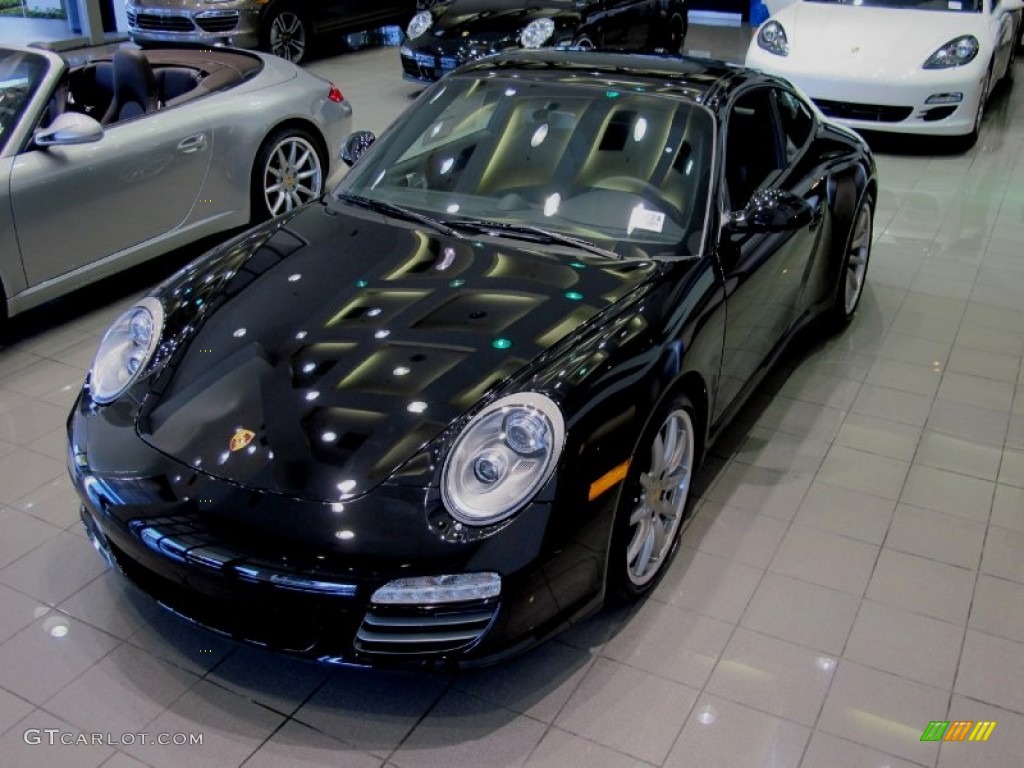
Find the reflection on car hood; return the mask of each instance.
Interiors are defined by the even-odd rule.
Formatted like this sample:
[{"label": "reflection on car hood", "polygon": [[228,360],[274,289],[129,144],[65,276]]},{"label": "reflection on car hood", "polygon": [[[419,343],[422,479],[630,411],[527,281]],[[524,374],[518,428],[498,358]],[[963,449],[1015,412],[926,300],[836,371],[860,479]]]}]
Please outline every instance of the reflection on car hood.
[{"label": "reflection on car hood", "polygon": [[814,2],[801,2],[782,10],[776,17],[786,30],[792,57],[828,67],[828,62],[848,68],[852,63],[885,60],[898,61],[917,71],[938,47],[961,35],[974,33],[984,40],[978,28],[983,19],[982,14],[961,12],[879,8]]},{"label": "reflection on car hood", "polygon": [[516,34],[531,21],[538,18],[549,18],[566,14],[578,15],[575,11],[575,3],[571,0],[558,0],[527,5],[520,1],[510,0],[457,0],[453,3],[435,8],[435,22],[428,35],[448,38],[465,33],[477,35]]},{"label": "reflection on car hood", "polygon": [[[254,237],[255,250],[224,283],[205,316],[183,332],[182,347],[155,382],[137,426],[142,437],[158,450],[212,474],[254,488],[322,501],[361,495],[379,483],[495,386],[617,300],[659,268],[654,262],[615,261],[582,253],[545,253],[519,241],[452,239],[335,203],[304,209],[266,242]],[[218,279],[195,269],[190,282],[177,284],[176,295],[195,295]]]}]

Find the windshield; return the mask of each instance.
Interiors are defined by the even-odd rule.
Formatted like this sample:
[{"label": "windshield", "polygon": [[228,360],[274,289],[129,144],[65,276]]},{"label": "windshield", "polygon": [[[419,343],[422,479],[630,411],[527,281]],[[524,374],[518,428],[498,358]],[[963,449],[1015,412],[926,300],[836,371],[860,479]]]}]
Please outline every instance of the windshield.
[{"label": "windshield", "polygon": [[0,50],[0,151],[5,147],[8,138],[45,75],[47,68],[47,59],[37,54],[8,50]]},{"label": "windshield", "polygon": [[841,4],[867,7],[901,9],[911,9],[931,11],[943,11],[977,13],[983,11],[983,4],[985,0],[805,0],[805,2],[813,2],[833,4]]},{"label": "windshield", "polygon": [[600,83],[525,81],[514,78],[462,76],[448,79],[427,92],[416,106],[357,164],[338,191],[406,207],[431,215],[458,229],[460,221],[489,221],[537,229],[583,239],[624,255],[681,255],[698,254],[706,216],[713,142],[713,118],[705,108],[672,96],[649,93],[639,87],[617,90]]}]

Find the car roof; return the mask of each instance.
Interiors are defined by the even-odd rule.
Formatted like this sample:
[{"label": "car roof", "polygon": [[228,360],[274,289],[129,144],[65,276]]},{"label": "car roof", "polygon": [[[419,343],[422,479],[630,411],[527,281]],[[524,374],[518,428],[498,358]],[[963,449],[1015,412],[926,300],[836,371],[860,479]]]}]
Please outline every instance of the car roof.
[{"label": "car roof", "polygon": [[585,51],[563,48],[510,51],[479,59],[459,71],[475,73],[497,71],[506,74],[517,72],[539,79],[562,79],[571,72],[573,79],[601,83],[646,80],[657,87],[657,92],[665,92],[710,106],[747,82],[776,80],[755,70],[718,60],[678,55],[620,53]]}]

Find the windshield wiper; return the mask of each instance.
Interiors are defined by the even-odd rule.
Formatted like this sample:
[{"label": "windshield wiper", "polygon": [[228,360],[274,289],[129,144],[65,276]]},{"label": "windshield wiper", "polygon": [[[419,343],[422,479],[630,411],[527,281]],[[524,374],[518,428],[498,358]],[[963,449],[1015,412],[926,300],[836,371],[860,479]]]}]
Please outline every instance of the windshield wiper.
[{"label": "windshield wiper", "polygon": [[525,239],[552,244],[559,244],[581,249],[606,258],[621,260],[621,256],[614,251],[606,249],[586,240],[555,232],[531,225],[471,219],[459,219],[446,222],[452,226],[460,228],[469,229],[497,236],[509,235]]},{"label": "windshield wiper", "polygon": [[466,237],[456,229],[439,220],[418,212],[393,203],[344,192],[340,192],[336,194],[337,198],[354,205],[378,212],[388,214],[398,218],[419,223],[429,227],[440,233],[453,238],[462,239]]}]

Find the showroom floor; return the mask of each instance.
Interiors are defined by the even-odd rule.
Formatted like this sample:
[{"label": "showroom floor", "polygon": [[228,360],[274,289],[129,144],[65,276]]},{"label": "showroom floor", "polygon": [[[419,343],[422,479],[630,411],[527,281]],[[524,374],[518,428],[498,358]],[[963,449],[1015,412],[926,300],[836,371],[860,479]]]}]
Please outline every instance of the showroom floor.
[{"label": "showroom floor", "polygon": [[[706,492],[670,572],[652,598],[632,611],[608,610],[509,664],[456,676],[335,670],[236,646],[165,613],[104,567],[82,533],[64,466],[63,422],[104,327],[134,296],[110,285],[19,319],[0,355],[0,765],[14,766],[375,766],[479,768],[494,766],[733,768],[1019,767],[1024,749],[1024,371],[1024,100],[1019,93],[997,95],[977,147],[965,155],[930,156],[908,142],[878,157],[881,184],[872,267],[861,310],[847,333],[788,361],[716,449],[703,475]],[[336,81],[356,106],[356,127],[380,131],[408,104],[418,89],[400,80],[396,50],[386,47],[318,61],[309,68]],[[934,720],[996,721],[987,743],[926,743],[920,735]],[[746,31],[694,28],[690,47],[739,57]],[[202,734],[202,746],[142,744],[142,734]],[[60,745],[95,733],[121,744]]]}]

